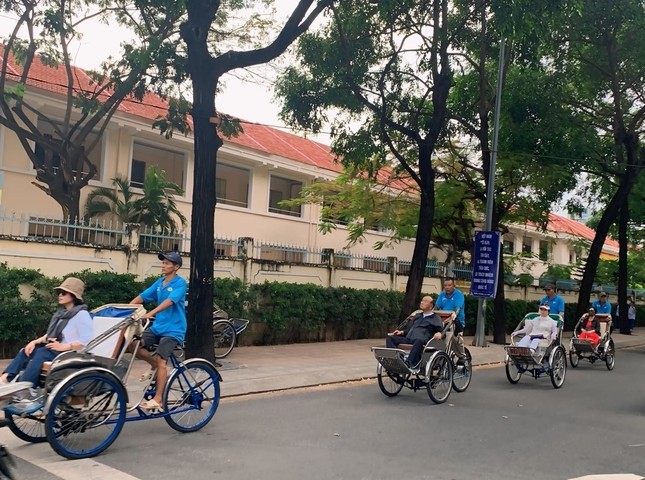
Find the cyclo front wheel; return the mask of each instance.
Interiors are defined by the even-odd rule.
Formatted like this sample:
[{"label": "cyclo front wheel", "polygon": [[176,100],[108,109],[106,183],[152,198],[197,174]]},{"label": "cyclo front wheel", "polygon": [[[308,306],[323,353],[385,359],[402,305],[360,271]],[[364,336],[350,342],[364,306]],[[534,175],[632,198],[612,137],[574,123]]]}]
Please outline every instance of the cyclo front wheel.
[{"label": "cyclo front wheel", "polygon": [[220,397],[220,375],[211,363],[202,359],[189,359],[172,372],[167,382],[164,393],[164,411],[171,414],[163,417],[170,427],[180,432],[192,432],[200,429],[210,421],[218,408]]},{"label": "cyclo front wheel", "polygon": [[32,443],[41,443],[46,441],[47,437],[45,432],[44,417],[42,409],[30,414],[20,415],[14,414],[9,411],[5,411],[5,416],[8,422],[7,425],[14,435],[24,441]]},{"label": "cyclo front wheel", "polygon": [[234,326],[230,321],[221,319],[223,320],[216,320],[213,324],[214,350],[215,358],[220,359],[224,358],[231,353],[235,345],[237,335]]},{"label": "cyclo front wheel", "polygon": [[55,395],[46,414],[45,425],[47,439],[56,453],[69,459],[77,459],[93,457],[104,451],[116,440],[124,425],[127,411],[127,395],[121,381],[109,372],[92,369],[73,375],[69,379],[63,380],[63,384],[55,390]]},{"label": "cyclo front wheel", "polygon": [[386,396],[390,397],[394,397],[402,390],[403,386],[404,379],[401,375],[397,374],[391,374],[384,369],[380,363],[379,363],[377,367],[377,378],[378,384],[381,390]]},{"label": "cyclo front wheel", "polygon": [[433,357],[428,367],[426,376],[428,381],[427,386],[427,392],[432,401],[438,404],[445,402],[448,398],[452,390],[453,374],[452,363],[446,352],[437,352]]},{"label": "cyclo front wheel", "polygon": [[508,381],[512,384],[517,384],[521,378],[522,374],[517,366],[514,361],[509,358],[508,357],[505,363],[505,368],[506,374]]}]

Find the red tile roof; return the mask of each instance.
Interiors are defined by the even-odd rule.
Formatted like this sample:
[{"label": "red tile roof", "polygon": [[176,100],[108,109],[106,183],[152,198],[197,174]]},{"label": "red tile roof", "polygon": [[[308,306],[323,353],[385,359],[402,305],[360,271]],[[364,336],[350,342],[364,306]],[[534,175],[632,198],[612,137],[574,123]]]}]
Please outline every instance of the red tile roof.
[{"label": "red tile roof", "polygon": [[[591,241],[595,238],[596,232],[589,227],[581,223],[554,213],[549,213],[549,221],[547,226],[547,230],[556,233],[565,233]],[[606,238],[604,245],[618,249],[619,247],[619,243],[611,238]]]},{"label": "red tile roof", "polygon": [[[328,146],[278,129],[242,121],[243,133],[224,141],[267,153],[281,156],[298,162],[338,173],[342,168]],[[29,72],[28,85],[37,88],[62,95],[66,95],[67,76],[64,68],[55,68],[44,65],[36,56]],[[154,94],[148,92],[142,102],[130,97],[121,103],[118,110],[148,120],[153,120],[164,114],[169,106],[166,101]],[[74,82],[74,88],[78,91],[94,92],[98,86],[92,84],[90,76],[81,68],[72,67]],[[13,74],[12,80],[17,80],[22,71],[22,67],[16,63],[11,53],[8,59],[8,72]],[[0,45],[0,62],[5,49]],[[103,99],[108,95],[102,95]]]}]

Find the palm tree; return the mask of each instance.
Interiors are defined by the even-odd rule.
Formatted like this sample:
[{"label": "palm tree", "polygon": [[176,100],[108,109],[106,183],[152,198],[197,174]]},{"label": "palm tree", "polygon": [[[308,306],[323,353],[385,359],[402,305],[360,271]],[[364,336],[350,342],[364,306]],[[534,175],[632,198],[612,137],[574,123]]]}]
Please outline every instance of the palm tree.
[{"label": "palm tree", "polygon": [[184,193],[181,187],[165,178],[165,172],[154,165],[148,169],[145,176],[143,188],[143,197],[132,191],[130,183],[126,178],[119,176],[112,179],[112,187],[101,187],[89,193],[85,206],[85,218],[109,218],[124,223],[138,223],[145,226],[167,232],[175,232],[179,229],[175,217],[179,219],[181,225],[185,227],[187,223],[186,218],[177,207],[173,195],[180,195]]}]

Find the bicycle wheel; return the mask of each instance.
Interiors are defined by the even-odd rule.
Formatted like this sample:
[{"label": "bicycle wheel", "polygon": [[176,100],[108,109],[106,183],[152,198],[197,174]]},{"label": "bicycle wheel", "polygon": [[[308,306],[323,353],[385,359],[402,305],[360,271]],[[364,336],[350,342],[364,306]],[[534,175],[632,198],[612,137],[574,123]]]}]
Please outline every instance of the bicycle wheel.
[{"label": "bicycle wheel", "polygon": [[386,396],[390,397],[394,397],[402,390],[403,386],[404,378],[397,374],[392,374],[384,370],[381,364],[379,362],[377,369],[377,378],[378,384],[381,390]]},{"label": "bicycle wheel", "polygon": [[220,375],[212,364],[203,359],[192,359],[187,361],[180,367],[172,372],[167,382],[164,393],[164,411],[171,414],[164,417],[165,421],[174,429],[180,432],[190,432],[198,430],[207,424],[212,418],[217,410],[220,398]]},{"label": "bicycle wheel", "polygon": [[24,441],[32,443],[41,443],[47,440],[44,423],[44,415],[42,409],[30,414],[20,415],[13,414],[9,411],[5,411],[5,417],[8,421],[7,425],[13,434]]},{"label": "bicycle wheel", "polygon": [[579,355],[572,348],[569,352],[569,357],[570,365],[574,368],[578,367],[579,361]]},{"label": "bicycle wheel", "polygon": [[566,371],[567,363],[564,348],[558,345],[552,357],[552,363],[550,372],[550,376],[552,384],[555,389],[559,388],[563,385],[566,375]]},{"label": "bicycle wheel", "polygon": [[213,324],[214,348],[215,358],[219,359],[224,358],[231,352],[235,345],[236,339],[236,333],[233,324],[227,320],[216,320]]},{"label": "bicycle wheel", "polygon": [[612,339],[610,339],[606,348],[605,359],[606,366],[608,370],[612,371],[615,365],[615,348],[614,343]]},{"label": "bicycle wheel", "polygon": [[469,386],[471,382],[472,378],[472,357],[470,351],[466,348],[465,350],[466,358],[463,366],[456,366],[453,374],[452,385],[455,391],[460,392],[464,392]]},{"label": "bicycle wheel", "polygon": [[428,380],[427,389],[428,394],[432,401],[438,404],[446,401],[451,393],[453,377],[452,363],[446,353],[442,352],[437,352],[433,358],[427,370],[426,376]]},{"label": "bicycle wheel", "polygon": [[45,424],[47,439],[54,450],[60,455],[70,459],[88,458],[99,454],[109,447],[119,435],[125,422],[127,407],[126,392],[120,380],[108,373],[94,370],[90,370],[66,380],[58,390],[48,409]]},{"label": "bicycle wheel", "polygon": [[517,366],[512,360],[508,359],[505,364],[505,369],[507,378],[511,384],[517,384],[519,381],[522,375]]}]

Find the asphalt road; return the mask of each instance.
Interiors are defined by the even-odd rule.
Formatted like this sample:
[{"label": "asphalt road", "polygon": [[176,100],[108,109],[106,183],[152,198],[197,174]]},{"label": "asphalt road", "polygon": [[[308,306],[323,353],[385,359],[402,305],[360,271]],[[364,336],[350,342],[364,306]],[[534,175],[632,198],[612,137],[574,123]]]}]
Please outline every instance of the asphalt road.
[{"label": "asphalt road", "polygon": [[566,479],[601,473],[629,473],[645,475],[645,348],[619,351],[614,371],[609,372],[603,364],[592,365],[583,361],[577,369],[569,368],[563,388],[554,390],[549,379],[524,378],[516,385],[509,384],[501,367],[476,369],[470,389],[460,394],[453,392],[446,405],[434,405],[424,391],[403,390],[398,397],[385,398],[374,381],[225,399],[211,424],[198,433],[176,434],[161,420],[126,424],[118,440],[101,456],[83,463],[60,460],[47,445],[25,445],[2,432],[0,439],[34,465],[21,464],[26,479],[43,467],[41,478],[107,478],[140,479],[208,478],[249,480],[410,479]]}]

